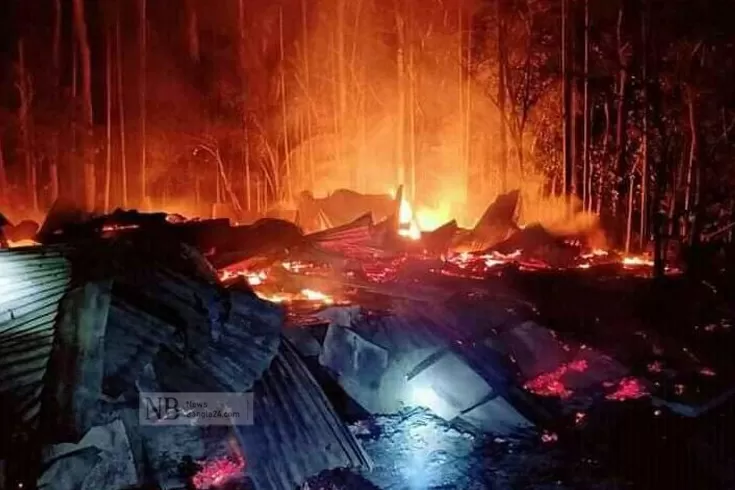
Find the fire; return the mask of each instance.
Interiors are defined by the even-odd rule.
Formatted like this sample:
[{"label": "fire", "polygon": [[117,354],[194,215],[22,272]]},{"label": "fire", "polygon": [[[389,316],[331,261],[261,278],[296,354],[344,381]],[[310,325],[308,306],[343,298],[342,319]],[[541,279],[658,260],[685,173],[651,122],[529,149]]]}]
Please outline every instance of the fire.
[{"label": "fire", "polygon": [[398,235],[414,240],[419,240],[421,237],[421,231],[415,218],[413,210],[411,206],[407,200],[404,197],[401,201],[399,211],[399,224]]},{"label": "fire", "polygon": [[267,273],[263,270],[255,272],[246,270],[234,269],[225,269],[220,272],[220,280],[225,282],[238,277],[244,277],[250,286],[261,286],[267,279]]},{"label": "fire", "polygon": [[448,206],[442,206],[438,208],[431,208],[423,206],[416,209],[415,217],[418,227],[422,231],[433,231],[451,220],[451,215]]},{"label": "fire", "polygon": [[24,239],[26,240],[12,241],[8,241],[8,244],[9,248],[34,247],[33,246],[39,245],[39,243],[29,239]]},{"label": "fire", "polygon": [[627,267],[653,267],[654,265],[653,261],[643,257],[637,256],[625,256],[622,261],[623,265]]},{"label": "fire", "polygon": [[328,305],[333,304],[334,300],[329,296],[321,292],[310,289],[302,289],[301,294],[306,300],[310,301],[321,302]]},{"label": "fire", "polygon": [[316,304],[331,305],[335,304],[334,298],[322,292],[311,289],[303,289],[297,293],[280,292],[272,293],[256,290],[255,293],[261,299],[275,303],[282,304],[287,304],[292,303],[295,301],[302,301]]}]

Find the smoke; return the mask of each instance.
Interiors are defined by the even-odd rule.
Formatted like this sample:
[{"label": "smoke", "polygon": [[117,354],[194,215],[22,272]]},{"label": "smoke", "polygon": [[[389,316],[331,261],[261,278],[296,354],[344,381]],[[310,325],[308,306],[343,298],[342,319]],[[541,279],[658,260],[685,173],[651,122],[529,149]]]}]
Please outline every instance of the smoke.
[{"label": "smoke", "polygon": [[[479,2],[450,2],[407,0],[392,2],[381,0],[323,0],[294,8],[302,13],[300,36],[294,36],[278,83],[284,88],[286,102],[281,110],[282,131],[288,133],[286,171],[291,177],[293,193],[308,189],[319,197],[344,187],[367,193],[385,193],[403,183],[414,208],[435,223],[438,217],[455,219],[468,227],[480,216],[486,205],[502,192],[499,158],[499,113],[491,95],[495,90],[492,73],[477,77],[472,60],[485,43],[476,30]],[[532,160],[521,170],[514,160],[513,144],[509,140],[508,188],[521,188],[524,198],[521,219],[556,226],[567,212],[560,199],[548,198],[547,176],[537,170]],[[596,227],[590,219],[575,218],[576,227]]]},{"label": "smoke", "polygon": [[317,195],[346,187],[369,193],[384,193],[400,184],[405,185],[412,199],[421,205],[462,209],[467,200],[468,179],[491,160],[489,152],[493,130],[497,125],[497,114],[479,86],[469,77],[466,62],[471,50],[469,30],[473,5],[465,3],[359,1],[320,1],[309,15],[307,34],[293,48],[289,63],[294,69],[288,74],[286,119],[290,134],[294,135],[289,161],[296,188],[312,190]]}]

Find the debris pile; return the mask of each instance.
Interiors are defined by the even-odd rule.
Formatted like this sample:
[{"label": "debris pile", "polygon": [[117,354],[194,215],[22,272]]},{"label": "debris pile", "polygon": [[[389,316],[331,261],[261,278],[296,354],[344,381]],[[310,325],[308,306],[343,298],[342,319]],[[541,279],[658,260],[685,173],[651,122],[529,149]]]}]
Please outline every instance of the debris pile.
[{"label": "debris pile", "polygon": [[[646,401],[684,417],[695,418],[719,408],[733,393],[727,381],[735,368],[727,363],[707,364],[701,359],[726,337],[685,348],[685,341],[728,333],[714,317],[695,333],[681,338],[645,327],[634,308],[653,266],[649,259],[596,248],[583,236],[552,234],[539,225],[518,225],[519,192],[499,196],[472,229],[462,229],[454,222],[417,235],[401,214],[402,190],[392,199],[338,192],[325,202],[304,194],[296,222],[266,217],[244,227],[225,220],[188,220],[178,216],[121,211],[102,216],[88,216],[58,202],[44,224],[0,225],[0,298],[0,379],[9,379],[0,386],[6,443],[21,441],[22,451],[0,455],[10,468],[28,468],[9,478],[47,488],[97,488],[156,483],[167,488],[210,488],[231,480],[260,489],[292,489],[325,470],[373,468],[370,458],[344,421],[396,416],[421,407],[443,422],[478,437],[509,437],[538,430],[538,439],[555,445],[561,434],[587,426],[598,408],[631,400]],[[256,424],[214,428],[143,426],[136,416],[142,392],[194,392],[253,393]]]}]

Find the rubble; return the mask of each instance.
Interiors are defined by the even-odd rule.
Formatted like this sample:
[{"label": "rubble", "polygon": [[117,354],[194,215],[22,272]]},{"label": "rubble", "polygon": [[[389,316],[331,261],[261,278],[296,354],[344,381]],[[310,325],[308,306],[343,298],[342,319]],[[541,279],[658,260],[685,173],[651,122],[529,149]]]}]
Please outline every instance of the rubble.
[{"label": "rubble", "polygon": [[[637,308],[647,290],[650,259],[589,248],[579,237],[554,235],[538,225],[517,225],[518,192],[498,197],[471,231],[452,222],[417,237],[400,233],[397,217],[400,189],[396,198],[371,200],[342,191],[319,203],[319,212],[295,221],[265,217],[243,227],[224,220],[188,220],[175,216],[119,211],[106,216],[82,215],[59,204],[33,240],[44,245],[0,251],[0,390],[4,443],[21,440],[25,460],[5,453],[11,481],[36,481],[45,488],[92,488],[96,485],[158,484],[167,489],[229,481],[255,489],[336,488],[353,481],[356,488],[397,488],[418,474],[402,474],[389,454],[410,454],[410,443],[398,450],[393,445],[432,425],[440,428],[430,436],[438,446],[465,438],[461,448],[431,449],[424,459],[423,488],[465,481],[486,463],[473,453],[491,437],[515,442],[533,433],[537,444],[560,445],[597,428],[609,405],[655,407],[697,421],[728,403],[733,392],[728,383],[734,367],[699,353],[723,346],[729,330],[708,327],[718,320],[710,317],[695,334],[647,330]],[[135,411],[139,392],[254,392],[256,421],[253,426],[157,428],[140,425]],[[383,425],[384,432],[348,430],[344,420],[357,417],[361,423]],[[362,201],[341,214],[329,207],[349,201]],[[498,476],[492,485],[512,489],[516,483]],[[682,343],[705,336],[717,337],[685,348]],[[26,475],[19,479],[17,469],[30,461]],[[402,416],[416,422],[400,426]]]}]

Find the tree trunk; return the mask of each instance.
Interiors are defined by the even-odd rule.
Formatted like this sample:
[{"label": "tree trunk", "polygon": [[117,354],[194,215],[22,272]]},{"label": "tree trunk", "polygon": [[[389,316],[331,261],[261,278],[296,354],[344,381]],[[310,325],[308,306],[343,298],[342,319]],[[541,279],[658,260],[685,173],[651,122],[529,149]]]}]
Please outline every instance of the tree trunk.
[{"label": "tree trunk", "polygon": [[627,125],[626,102],[626,96],[628,79],[627,64],[624,51],[625,48],[622,37],[622,33],[624,14],[623,6],[621,6],[618,13],[617,34],[617,45],[619,61],[616,125],[616,174],[621,180],[617,186],[617,198],[614,202],[614,207],[613,212],[615,216],[623,207],[623,200],[628,187],[625,177],[628,173],[626,166],[626,133]]},{"label": "tree trunk", "polygon": [[639,247],[642,251],[646,248],[647,238],[648,200],[649,176],[649,96],[648,98],[649,90],[648,65],[649,51],[648,0],[643,0],[644,3],[641,15],[642,57],[643,109],[643,123],[641,175],[640,206]]},{"label": "tree trunk", "polygon": [[632,225],[634,201],[634,185],[635,181],[632,171],[628,178],[629,180],[628,192],[627,197],[628,195],[627,211],[625,247],[625,252],[626,254],[630,253],[630,248],[632,236]]},{"label": "tree trunk", "polygon": [[[407,109],[408,113],[408,138],[409,186],[409,198],[411,202],[415,202],[417,193],[416,188],[416,119],[415,115],[416,107],[415,75],[414,56],[414,50],[413,43],[409,41],[408,48],[408,105]],[[466,155],[462,154],[462,158],[465,163],[467,162]],[[465,133],[467,128],[465,123]]]},{"label": "tree trunk", "polygon": [[[60,95],[61,61],[62,18],[63,14],[61,0],[54,0],[54,26],[52,50],[53,78],[53,85],[55,93],[56,103],[60,108],[61,105]],[[51,203],[55,202],[58,199],[60,186],[59,177],[59,170],[60,150],[59,146],[60,132],[58,129],[54,129],[51,136],[52,142],[52,151],[50,157],[49,170],[49,174],[51,189]]]},{"label": "tree trunk", "polygon": [[0,137],[0,205],[4,208],[9,205],[9,188],[2,144],[2,140]]},{"label": "tree trunk", "polygon": [[111,193],[112,171],[112,100],[113,96],[112,75],[112,66],[113,62],[112,55],[112,33],[109,25],[107,25],[105,35],[106,50],[105,63],[105,77],[106,91],[105,95],[106,109],[106,150],[105,173],[104,206],[105,212],[111,212]]},{"label": "tree trunk", "polygon": [[[302,39],[304,54],[304,73],[306,97],[309,101],[311,96],[311,76],[308,28],[307,7],[307,0],[301,0],[302,31],[303,39]],[[315,186],[315,168],[313,142],[313,122],[312,107],[310,102],[306,112],[306,131],[308,154],[308,167],[309,185],[312,190]],[[243,0],[240,0],[241,4]]]},{"label": "tree trunk", "polygon": [[[245,26],[245,9],[244,0],[238,0],[238,47],[239,71],[241,86],[241,96],[244,98],[248,88],[247,81],[246,47]],[[247,115],[245,106],[241,107],[241,113],[243,132],[242,150],[244,158],[244,185],[246,197],[246,207],[249,212],[252,208],[252,189],[249,146],[249,136]]]},{"label": "tree trunk", "polygon": [[[402,11],[397,10],[395,13],[396,19],[396,27],[398,39],[398,45],[396,55],[397,81],[398,99],[397,103],[396,142],[395,153],[396,167],[396,186],[405,184],[405,139],[406,117],[406,97],[405,64],[404,56],[405,50],[405,36]],[[460,71],[460,80],[459,101],[460,113],[463,102],[461,85],[462,81],[462,75]]]},{"label": "tree trunk", "polygon": [[21,139],[23,151],[23,157],[25,170],[26,188],[27,195],[30,196],[30,206],[33,211],[38,211],[39,207],[36,163],[33,154],[31,119],[31,108],[33,100],[33,89],[26,69],[25,56],[24,40],[21,39],[18,43],[19,72],[18,77],[19,79],[16,86],[18,90],[20,102],[18,112]]},{"label": "tree trunk", "polygon": [[498,90],[497,95],[499,119],[499,140],[501,193],[508,192],[508,157],[506,99],[506,59],[507,61],[505,42],[506,44],[506,33],[504,17],[505,13],[502,7],[502,0],[496,0],[497,13],[498,59]]},{"label": "tree trunk", "polygon": [[[572,118],[572,66],[570,44],[570,29],[571,23],[570,0],[562,0],[562,78],[563,130],[564,193],[570,200],[574,191],[574,170],[573,150],[572,146],[573,142],[572,133],[573,129]],[[571,213],[571,205],[567,210]]]},{"label": "tree trunk", "polygon": [[293,198],[293,193],[291,167],[291,148],[289,143],[288,124],[288,107],[286,93],[285,72],[286,68],[283,23],[283,8],[279,9],[279,39],[280,61],[280,84],[281,94],[282,126],[284,143],[285,177],[285,195],[278,196],[278,200],[285,198],[287,202],[291,202]]},{"label": "tree trunk", "polygon": [[591,171],[589,154],[590,146],[590,123],[589,118],[590,114],[589,97],[589,65],[590,43],[590,17],[589,0],[584,0],[584,77],[583,81],[584,85],[583,92],[583,140],[582,144],[583,186],[582,192],[583,202],[583,209],[587,210],[591,208],[592,193],[589,184]]},{"label": "tree trunk", "polygon": [[89,212],[95,208],[96,192],[96,181],[94,161],[93,140],[92,76],[91,69],[91,53],[88,38],[87,27],[83,0],[74,0],[74,25],[82,72],[82,117],[83,129],[80,141],[83,156],[84,174],[84,205]]},{"label": "tree trunk", "polygon": [[138,0],[139,14],[138,37],[139,35],[139,99],[140,121],[140,173],[139,177],[140,187],[140,203],[142,208],[146,210],[148,201],[147,184],[147,109],[146,111],[147,100],[147,0]]},{"label": "tree trunk", "polygon": [[604,187],[605,173],[605,166],[604,162],[608,160],[608,151],[610,139],[611,120],[610,113],[610,104],[608,100],[605,100],[604,104],[605,126],[603,141],[602,157],[599,166],[597,186],[597,201],[596,212],[598,216],[601,214],[605,191]]},{"label": "tree trunk", "polygon": [[685,216],[685,225],[686,235],[691,243],[693,239],[690,227],[693,213],[692,208],[693,183],[698,145],[698,140],[696,115],[694,92],[691,86],[687,86],[686,91],[688,106],[688,117],[690,133],[690,139],[689,156],[686,173],[685,192],[684,208]]},{"label": "tree trunk", "polygon": [[121,10],[118,9],[116,21],[116,48],[117,92],[117,100],[119,119],[119,136],[120,144],[121,174],[121,181],[122,205],[124,209],[128,208],[129,202],[127,156],[127,147],[125,127],[126,123],[125,119],[123,73],[122,39],[121,34]]}]

